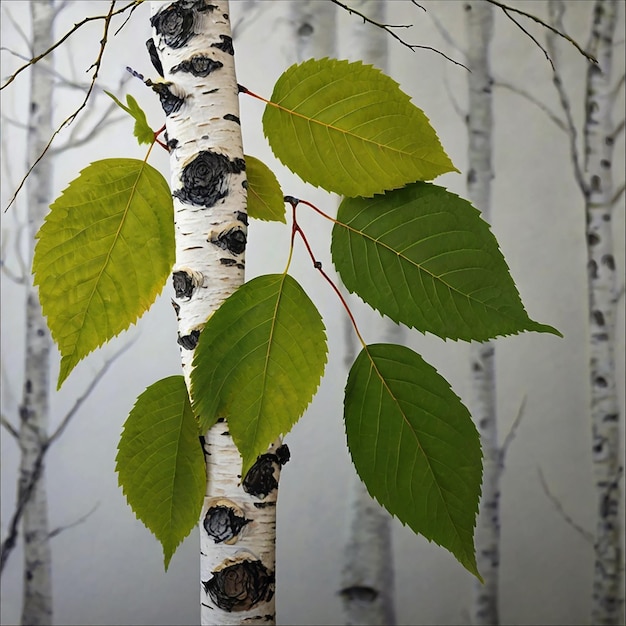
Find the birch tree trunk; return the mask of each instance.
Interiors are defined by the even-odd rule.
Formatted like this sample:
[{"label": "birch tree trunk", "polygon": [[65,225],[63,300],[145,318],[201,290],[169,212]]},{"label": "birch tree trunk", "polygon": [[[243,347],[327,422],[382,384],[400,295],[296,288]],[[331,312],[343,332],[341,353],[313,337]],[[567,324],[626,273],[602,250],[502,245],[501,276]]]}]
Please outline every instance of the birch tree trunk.
[{"label": "birch tree trunk", "polygon": [[292,0],[289,4],[289,18],[294,35],[295,62],[300,62],[312,58],[321,58],[335,55],[336,11],[336,6],[330,2],[319,2],[319,0]]},{"label": "birch tree trunk", "polygon": [[[188,389],[194,351],[200,332],[208,318],[243,281],[247,231],[245,162],[243,156],[238,99],[228,2],[224,0],[179,0],[175,2],[153,2],[151,22],[157,53],[162,65],[165,82],[155,85],[167,117],[167,144],[170,150],[171,184],[174,202],[176,255],[173,279],[183,370]],[[241,458],[228,432],[228,425],[221,420],[208,432],[203,445],[207,462],[207,488],[200,523],[201,581],[201,624],[270,624],[275,622],[274,594],[275,582],[275,509],[280,468],[280,451],[272,449],[260,457],[242,482]]]},{"label": "birch tree trunk", "polygon": [[611,69],[618,4],[616,0],[598,0],[594,5],[592,31],[588,50],[598,58],[598,65],[589,64],[586,83],[584,137],[585,169],[589,189],[585,201],[590,338],[589,350],[594,477],[597,496],[597,513],[592,608],[592,624],[623,624],[623,548],[619,517],[621,472],[618,405],[614,351],[615,329],[615,308],[617,300],[616,270],[612,245],[611,206],[614,189],[612,177],[613,141]]},{"label": "birch tree trunk", "polygon": [[[499,448],[496,415],[495,350],[493,342],[472,343],[470,347],[472,386],[471,408],[480,434],[483,453],[483,484],[475,537],[477,566],[484,580],[484,586],[477,579],[473,582],[472,624],[499,624],[498,592],[500,525],[500,494],[501,452]],[[483,0],[477,0],[465,3],[468,39],[468,80],[469,102],[468,129],[468,165],[467,186],[469,199],[481,212],[486,222],[491,220],[491,182],[494,176],[492,165],[492,137],[493,129],[492,106],[492,79],[490,71],[489,48],[493,35],[493,6]]]},{"label": "birch tree trunk", "polygon": [[[49,394],[49,378],[51,339],[46,323],[42,315],[36,288],[29,281],[26,288],[25,376],[20,414],[19,445],[22,452],[18,485],[18,506],[23,503],[24,564],[22,625],[52,624],[52,595],[51,562],[46,485],[43,462],[43,454],[48,440]],[[51,71],[52,57],[49,55],[31,69],[30,96],[27,137],[28,164],[33,163],[44,150],[52,131],[52,103],[53,81]],[[32,258],[35,236],[47,212],[51,197],[52,167],[50,159],[42,159],[32,172],[27,184],[27,207],[29,254],[28,258]],[[32,54],[36,55],[48,49],[53,41],[54,8],[52,0],[46,0],[30,4],[32,23]]]},{"label": "birch tree trunk", "polygon": [[[350,485],[348,540],[345,547],[341,579],[341,595],[344,612],[344,623],[350,625],[390,625],[396,623],[394,600],[394,582],[391,517],[369,494],[358,476],[354,475]],[[340,55],[353,61],[360,60],[387,72],[388,35],[384,31],[351,16],[348,26],[338,39],[343,48]],[[385,342],[401,343],[403,339],[402,327],[376,314],[375,322],[366,329]],[[379,23],[386,23],[386,0],[358,0],[351,3],[352,7]],[[351,323],[347,318],[344,331],[346,339],[346,366],[350,368],[356,356],[356,341]]]},{"label": "birch tree trunk", "polygon": [[[568,122],[572,162],[576,181],[583,195],[585,208],[589,318],[589,353],[590,403],[592,434],[592,459],[597,498],[597,512],[591,618],[591,624],[624,624],[623,542],[619,516],[620,504],[623,500],[621,482],[623,469],[620,458],[620,418],[614,352],[615,330],[615,312],[618,296],[611,216],[614,190],[612,172],[615,129],[612,120],[614,97],[612,82],[613,49],[619,2],[615,0],[597,0],[594,4],[590,39],[587,50],[599,60],[597,64],[589,63],[586,76],[583,133],[583,164],[581,168],[576,142],[577,133],[571,112],[570,102],[561,78],[555,41],[552,33],[546,38],[556,69],[553,80]],[[550,20],[557,28],[561,28],[565,5],[562,1],[551,0],[549,4]]]}]

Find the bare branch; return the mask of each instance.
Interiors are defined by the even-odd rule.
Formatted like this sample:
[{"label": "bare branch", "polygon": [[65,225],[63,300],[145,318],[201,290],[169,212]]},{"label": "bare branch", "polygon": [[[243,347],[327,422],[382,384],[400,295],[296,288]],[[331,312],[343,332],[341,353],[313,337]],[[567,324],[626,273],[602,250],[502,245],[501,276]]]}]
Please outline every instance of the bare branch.
[{"label": "bare branch", "polygon": [[77,23],[62,37],[48,49],[39,55],[33,57],[25,64],[16,70],[6,81],[0,88],[2,90],[14,81],[16,77],[30,66],[35,64],[47,56],[62,44],[73,34],[78,31],[81,27],[90,22],[98,20],[105,20],[105,39],[108,28],[108,24],[112,17],[123,13],[130,8],[136,7],[143,0],[134,0],[124,7],[115,11],[113,11],[116,0],[112,0],[111,6],[107,14],[84,18],[83,20]]},{"label": "bare branch", "polygon": [[566,513],[559,499],[550,491],[541,468],[538,468],[539,477],[544,492],[551,502],[557,511],[567,523],[571,527],[582,536],[584,540],[593,546],[595,541],[594,535],[576,523],[570,515]]},{"label": "bare branch", "polygon": [[500,448],[499,454],[500,456],[500,465],[504,466],[505,458],[509,448],[516,435],[518,427],[521,422],[525,409],[527,398],[525,394],[520,403],[517,414]]},{"label": "bare branch", "polygon": [[[23,30],[21,26],[13,16],[9,9],[5,9],[5,12],[14,30],[18,33],[25,44],[27,49],[32,54],[32,43]],[[21,55],[6,48],[2,48],[20,58],[26,58]]]},{"label": "bare branch", "polygon": [[19,434],[17,430],[13,425],[4,415],[0,415],[0,421],[2,426],[17,440],[19,439]]},{"label": "bare branch", "polygon": [[[403,45],[413,51],[417,49],[423,49],[431,51],[442,56],[449,61],[468,70],[467,66],[449,57],[444,53],[437,49],[430,46],[410,44],[395,33],[392,29],[405,28],[409,28],[413,25],[406,24],[396,25],[380,23],[368,17],[364,14],[338,0],[329,0],[350,13],[361,17],[364,21],[384,30]],[[424,8],[414,3],[417,7]]]},{"label": "bare branch", "polygon": [[626,189],[626,183],[622,182],[622,183],[616,190],[610,201],[610,206],[613,207],[618,203],[621,197],[624,193]]},{"label": "bare branch", "polygon": [[585,51],[573,38],[566,34],[562,28],[556,27],[542,20],[536,16],[514,7],[508,6],[497,0],[485,0],[488,2],[502,9],[506,16],[510,19],[526,34],[533,40],[544,53],[551,63],[550,59],[545,50],[530,33],[523,28],[509,13],[516,13],[534,21],[542,26],[570,43],[587,59],[597,64],[597,59],[592,55]]},{"label": "bare branch", "polygon": [[612,105],[618,97],[623,94],[624,90],[624,85],[626,77],[626,73],[622,73],[622,74],[616,84],[613,88],[609,96]]},{"label": "bare branch", "polygon": [[51,445],[62,433],[70,421],[104,376],[112,364],[135,343],[135,338],[128,342],[103,364],[91,381],[82,395],[77,398],[73,406],[64,417],[57,428],[48,439],[47,445]]},{"label": "bare branch", "polygon": [[[573,166],[575,179],[583,195],[587,197],[590,192],[580,161],[580,157],[577,142],[577,131],[573,116],[569,97],[564,87],[560,72],[555,68],[553,74],[553,83],[557,91],[562,109],[565,114],[570,147],[570,155]],[[548,3],[551,20],[557,27],[562,24],[562,20],[564,8],[562,4],[551,1]],[[558,62],[554,36],[550,31],[546,37],[547,44],[551,54]]]},{"label": "bare branch", "polygon": [[[122,10],[114,11],[115,0],[111,0],[109,12],[104,18],[105,22],[98,55],[96,59],[88,69],[87,71],[94,69],[90,85],[82,102],[76,110],[57,127],[42,152],[30,167],[22,179],[5,210],[5,212],[10,208],[31,172],[45,155],[58,134],[65,126],[70,124],[86,106],[93,89],[98,76],[103,55],[107,42],[110,23],[113,16],[119,14]],[[60,44],[58,42],[54,46],[30,63],[22,67],[2,88],[6,87],[21,70],[38,61]],[[126,6],[123,10],[135,5],[139,0],[135,0],[132,4]],[[95,18],[87,18],[79,24],[84,24],[88,20],[97,19]]]},{"label": "bare branch", "polygon": [[450,33],[441,22],[431,11],[428,15],[437,30],[444,41],[453,49],[460,53],[466,60],[466,51],[461,48],[454,39]]},{"label": "bare branch", "polygon": [[511,83],[504,81],[497,80],[493,83],[495,87],[497,87],[508,90],[520,96],[536,106],[547,115],[550,120],[561,130],[567,133],[568,132],[568,128],[565,122],[544,103],[529,92],[518,87]]},{"label": "bare branch", "polygon": [[99,507],[99,503],[95,503],[97,504],[87,513],[77,519],[73,522],[67,525],[58,527],[49,532],[48,538],[52,538],[57,535],[71,528],[81,524],[85,522],[97,509]]},{"label": "bare branch", "polygon": [[613,139],[614,143],[620,135],[624,132],[625,125],[625,121],[623,118],[614,128],[612,133],[611,134],[611,138]]}]

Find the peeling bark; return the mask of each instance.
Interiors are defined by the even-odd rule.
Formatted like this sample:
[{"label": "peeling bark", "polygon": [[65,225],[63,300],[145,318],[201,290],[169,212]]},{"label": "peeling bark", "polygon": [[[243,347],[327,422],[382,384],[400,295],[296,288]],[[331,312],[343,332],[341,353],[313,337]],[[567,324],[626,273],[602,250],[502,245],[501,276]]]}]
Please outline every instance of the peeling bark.
[{"label": "peeling bark", "polygon": [[[48,440],[50,352],[52,341],[41,311],[37,291],[30,283],[26,285],[26,299],[25,375],[20,415],[19,444],[22,452],[18,485],[18,499],[27,500],[23,509],[24,566],[22,625],[52,624],[52,595],[51,562],[45,470],[41,458]],[[51,72],[52,58],[48,56],[32,69],[27,141],[28,163],[34,162],[42,152],[52,131],[52,106],[53,76]],[[52,167],[50,159],[43,159],[33,170],[27,184],[27,203],[30,250],[28,258],[32,258],[35,235],[45,216],[51,199]],[[54,5],[51,0],[31,3],[33,55],[50,48],[53,40]],[[35,482],[28,496],[29,484]]]},{"label": "peeling bark", "polygon": [[[500,538],[500,496],[501,454],[498,442],[496,410],[495,349],[493,342],[478,343],[473,342],[470,347],[472,387],[471,411],[480,434],[483,453],[483,483],[475,536],[477,567],[484,580],[484,585],[477,580],[473,580],[473,600],[471,614],[473,624],[499,624],[498,599],[498,589]],[[468,164],[467,185],[468,195],[473,205],[481,211],[483,219],[491,221],[491,182],[494,176],[492,165],[492,139],[493,127],[492,104],[492,83],[489,56],[489,48],[493,35],[493,6],[481,0],[468,2],[464,5],[467,23],[468,42],[467,61],[470,71],[468,75],[469,107],[468,122]]]},{"label": "peeling bark", "polygon": [[[183,370],[188,389],[194,351],[201,331],[210,315],[243,283],[247,235],[246,178],[239,118],[238,87],[236,79],[228,1],[223,0],[179,0],[175,2],[153,2],[151,20],[155,52],[163,72],[163,81],[156,85],[166,117],[167,144],[170,149],[171,186],[174,204],[176,259],[173,275],[174,305],[178,320],[178,334]],[[200,521],[201,581],[201,624],[274,624],[275,510],[280,462],[271,467],[275,486],[262,495],[246,493],[241,477],[241,458],[230,436],[226,422],[219,422],[206,435],[203,445],[207,462],[207,488]]]}]

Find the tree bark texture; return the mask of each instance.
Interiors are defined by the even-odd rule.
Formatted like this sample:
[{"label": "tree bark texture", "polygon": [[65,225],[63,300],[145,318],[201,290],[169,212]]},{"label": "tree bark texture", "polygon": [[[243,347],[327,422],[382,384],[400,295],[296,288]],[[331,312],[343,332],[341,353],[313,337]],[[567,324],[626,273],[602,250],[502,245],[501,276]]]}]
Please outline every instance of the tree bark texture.
[{"label": "tree bark texture", "polygon": [[[477,566],[484,580],[484,585],[477,580],[473,580],[472,624],[499,624],[498,599],[498,588],[500,540],[500,478],[502,467],[498,437],[496,413],[495,349],[493,342],[474,343],[470,347],[472,390],[471,408],[481,439],[483,454],[483,483],[475,536]],[[492,104],[492,82],[489,54],[489,49],[493,34],[493,6],[482,0],[465,3],[468,42],[467,59],[469,69],[468,78],[469,105],[468,112],[468,163],[467,186],[469,199],[487,221],[491,220],[491,182],[494,176],[492,165],[492,139],[493,127]]]},{"label": "tree bark texture", "polygon": [[292,0],[289,4],[289,19],[294,35],[295,62],[301,62],[311,58],[319,58],[334,56],[336,27],[336,6],[330,2],[319,2],[319,0]]},{"label": "tree bark texture", "polygon": [[623,536],[619,516],[620,497],[623,468],[620,461],[619,408],[617,393],[614,350],[615,332],[615,310],[618,297],[611,222],[612,197],[614,190],[612,176],[613,142],[612,104],[612,61],[618,5],[617,0],[598,0],[594,5],[589,51],[597,57],[598,64],[588,64],[586,85],[584,134],[585,172],[588,188],[585,205],[589,310],[589,353],[594,477],[597,496],[597,512],[592,607],[592,624],[623,624]]},{"label": "tree bark texture", "polygon": [[[175,295],[173,302],[178,320],[178,336],[184,373],[188,389],[194,351],[200,333],[210,315],[243,283],[248,221],[246,211],[247,187],[240,126],[238,95],[228,2],[224,0],[179,0],[175,2],[153,2],[151,22],[156,53],[162,67],[164,81],[155,85],[166,115],[167,143],[169,149],[176,239],[176,259],[173,275]],[[200,521],[201,581],[201,624],[272,624],[275,619],[274,595],[275,581],[275,510],[280,466],[283,461],[279,448],[261,456],[242,482],[241,458],[229,434],[226,422],[220,420],[206,435],[204,445],[207,469],[207,489]]]},{"label": "tree bark texture", "polygon": [[[51,624],[53,614],[50,546],[47,497],[43,457],[48,438],[50,353],[52,341],[42,313],[36,289],[28,282],[26,289],[26,320],[24,385],[20,413],[19,445],[22,452],[18,485],[18,502],[24,502],[23,515],[24,557],[22,625]],[[43,151],[52,132],[52,104],[53,80],[51,71],[52,57],[49,55],[31,69],[30,97],[27,142],[28,165],[34,162]],[[27,184],[27,210],[29,245],[29,258],[32,258],[35,236],[47,212],[51,200],[52,168],[50,159],[42,159],[32,172]],[[32,31],[32,54],[36,55],[48,49],[53,43],[54,6],[52,0],[31,3]]]},{"label": "tree bark texture", "polygon": [[[394,580],[391,515],[372,498],[358,476],[354,475],[350,485],[348,536],[344,551],[340,595],[342,600],[345,625],[390,625],[396,623],[394,596]],[[387,70],[388,35],[383,30],[366,23],[354,16],[350,16],[348,26],[338,38],[339,56],[353,61],[358,60],[374,65],[383,71]],[[402,343],[404,334],[402,327],[376,314],[375,321],[367,326],[367,331],[378,336],[379,340],[395,343]],[[356,0],[350,6],[379,23],[386,23],[386,1],[372,0]],[[355,334],[350,321],[346,319],[345,333],[346,341],[346,366],[350,368],[356,356]]]}]

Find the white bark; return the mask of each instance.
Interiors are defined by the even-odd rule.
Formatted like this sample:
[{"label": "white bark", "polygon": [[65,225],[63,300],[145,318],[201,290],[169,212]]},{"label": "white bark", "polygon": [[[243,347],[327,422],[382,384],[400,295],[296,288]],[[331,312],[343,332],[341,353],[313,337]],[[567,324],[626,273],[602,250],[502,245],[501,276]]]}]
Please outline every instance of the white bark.
[{"label": "white bark", "polygon": [[588,195],[585,201],[588,280],[589,293],[591,413],[593,440],[593,462],[597,499],[597,515],[592,607],[592,624],[623,624],[623,548],[619,512],[622,471],[619,446],[619,416],[614,351],[615,329],[615,307],[617,300],[616,269],[612,244],[611,203],[614,189],[612,179],[613,135],[611,88],[613,47],[618,4],[616,0],[598,0],[594,6],[592,30],[589,50],[598,60],[598,65],[588,65],[585,104],[586,117],[584,126],[585,174],[588,185]]},{"label": "white bark", "polygon": [[[155,86],[167,116],[167,140],[170,151],[171,180],[174,202],[176,245],[176,260],[173,275],[183,370],[188,389],[194,350],[200,332],[209,316],[243,283],[247,226],[246,203],[246,179],[239,119],[238,89],[235,72],[228,4],[226,0],[179,0],[152,3],[153,39],[163,68],[164,82]],[[220,422],[207,433],[204,446],[207,463],[207,489],[200,522],[201,549],[201,624],[274,624],[274,573],[275,507],[281,458],[272,452],[261,456],[241,485],[241,459],[224,422]]]},{"label": "white bark", "polygon": [[[52,591],[48,512],[45,477],[42,457],[47,443],[49,408],[49,367],[51,338],[42,314],[36,289],[28,281],[26,291],[26,319],[25,374],[20,416],[19,443],[22,452],[18,488],[18,500],[26,500],[23,511],[24,563],[22,625],[52,624]],[[31,87],[27,139],[28,164],[34,162],[42,152],[52,131],[51,124],[53,79],[51,71],[52,59],[49,55],[31,70]],[[27,206],[29,237],[29,258],[31,258],[36,233],[46,215],[51,198],[52,168],[50,159],[43,159],[32,172],[27,185]],[[31,3],[33,56],[49,48],[53,40],[54,7],[51,0]]]},{"label": "white bark", "polygon": [[292,0],[289,4],[289,18],[294,36],[295,61],[300,62],[312,58],[333,57],[335,48],[335,36],[336,6],[330,2],[321,2],[317,0]]},{"label": "white bark", "polygon": [[[499,624],[498,591],[500,527],[500,497],[501,453],[498,442],[496,410],[495,351],[493,342],[474,343],[470,347],[472,386],[471,410],[480,434],[483,453],[483,485],[475,536],[477,567],[484,580],[484,585],[477,580],[473,581],[472,624]],[[492,79],[490,71],[489,48],[493,35],[493,6],[481,0],[465,3],[468,38],[467,63],[470,70],[468,74],[469,103],[468,126],[468,165],[467,186],[469,198],[487,222],[491,219],[491,182],[494,176],[492,165],[492,138],[493,128],[492,105]]]},{"label": "white bark", "polygon": [[[387,511],[371,498],[362,482],[355,474],[350,486],[348,539],[344,551],[344,561],[341,576],[341,592],[345,624],[391,625],[396,623],[394,599],[394,581],[391,518]],[[351,19],[341,33],[340,43],[340,56],[374,65],[383,71],[387,69],[388,35],[383,30],[356,19]],[[379,340],[396,343],[403,343],[403,331],[401,327],[376,314],[375,321],[366,330]],[[374,0],[357,0],[350,5],[379,23],[386,23],[386,1]],[[356,356],[354,332],[350,322],[346,319],[346,366],[350,367]]]},{"label": "white bark", "polygon": [[[597,512],[591,618],[593,624],[624,624],[623,540],[618,510],[623,499],[622,473],[623,469],[620,454],[620,418],[614,352],[615,330],[615,311],[618,295],[611,215],[614,193],[612,165],[614,147],[612,66],[615,31],[619,3],[615,0],[597,0],[594,4],[590,39],[587,50],[598,59],[598,65],[589,63],[587,71],[583,132],[583,162],[579,157],[576,144],[577,134],[568,97],[559,72],[558,56],[553,35],[548,36],[549,49],[557,68],[553,78],[567,119],[575,178],[583,194],[585,205],[589,315],[589,353],[590,403],[592,434],[592,459],[597,498]],[[561,28],[565,6],[563,2],[551,0],[549,4],[550,18],[554,25]]]}]

